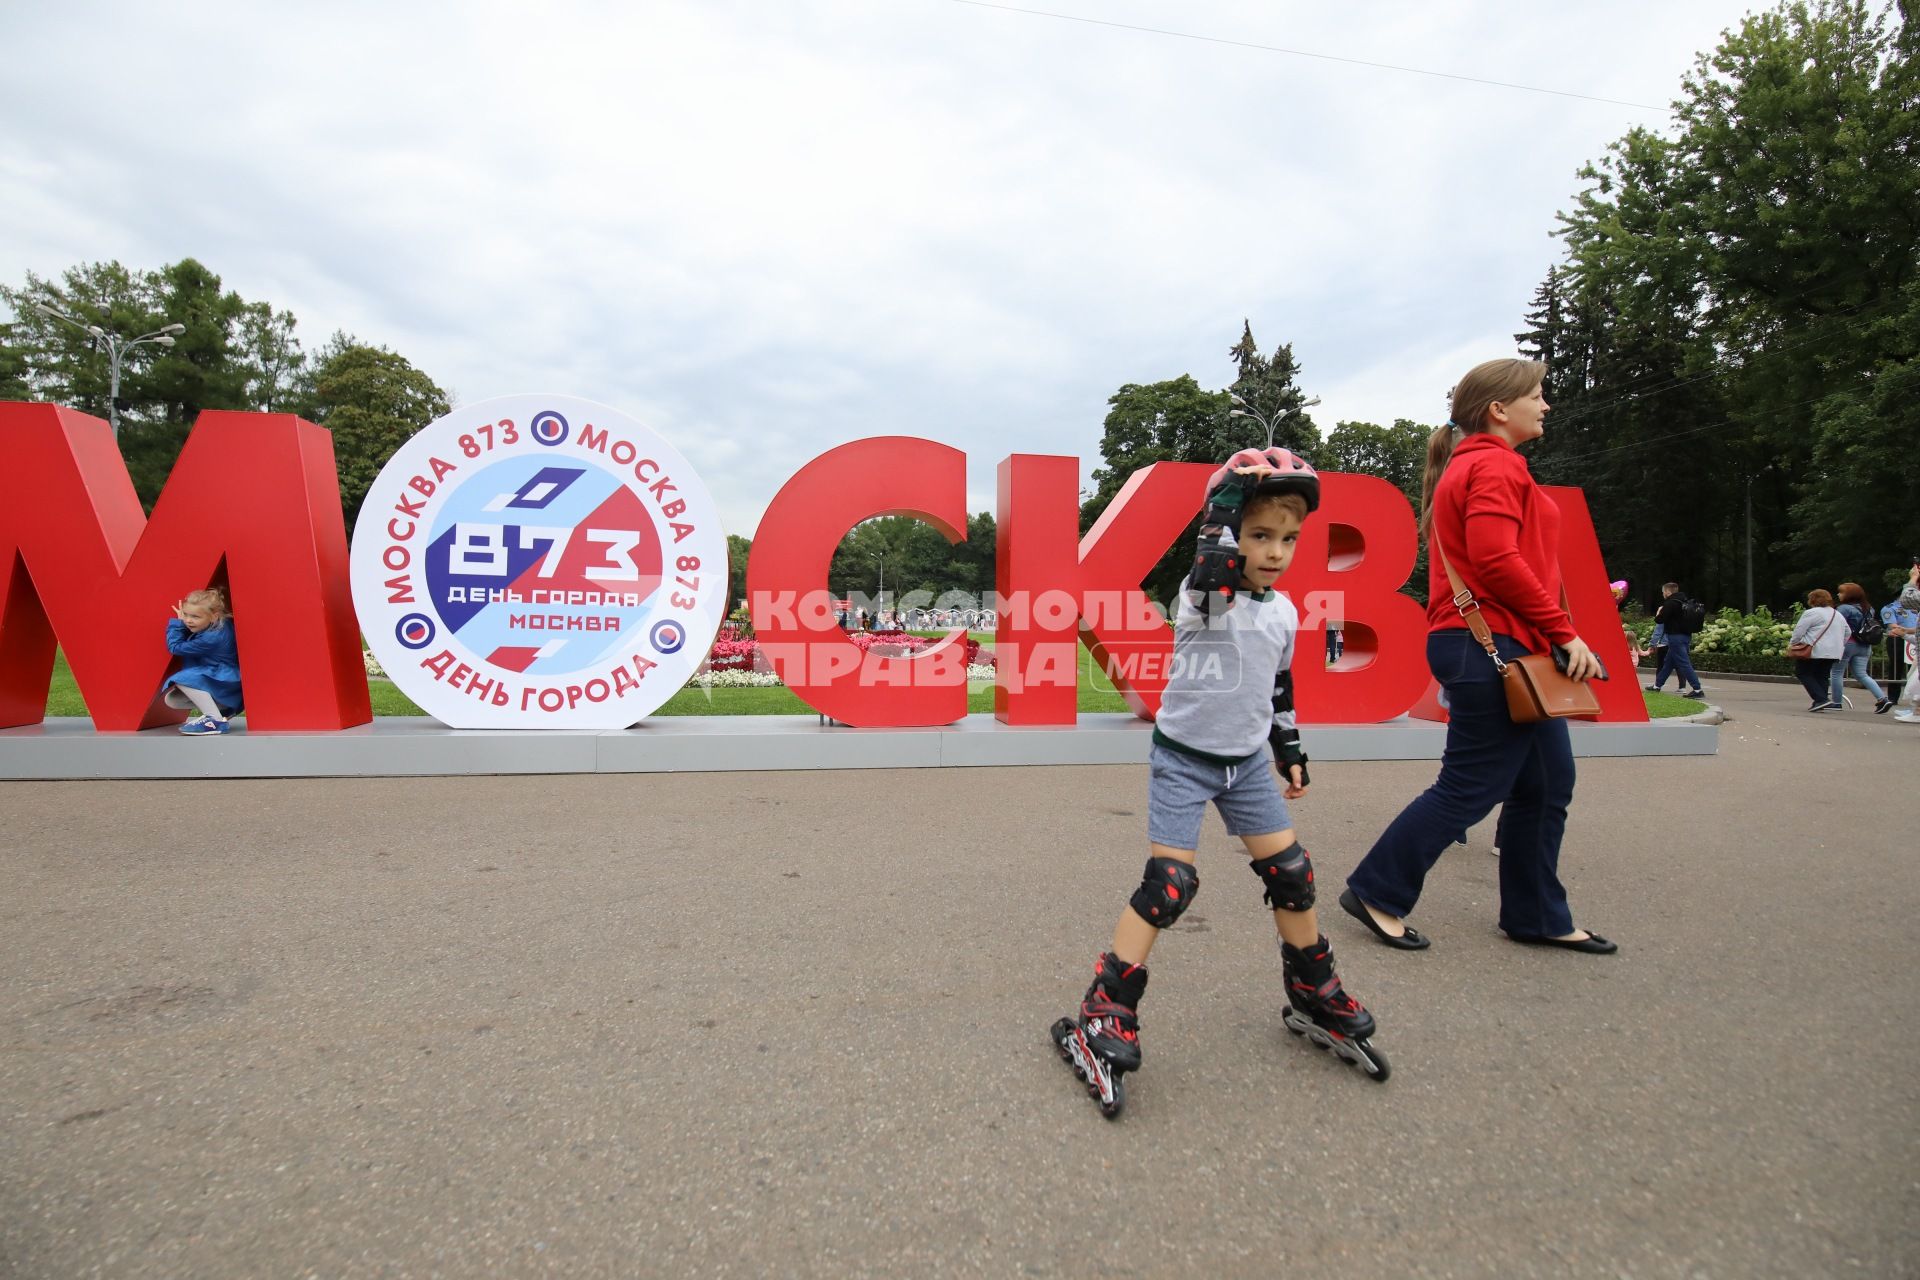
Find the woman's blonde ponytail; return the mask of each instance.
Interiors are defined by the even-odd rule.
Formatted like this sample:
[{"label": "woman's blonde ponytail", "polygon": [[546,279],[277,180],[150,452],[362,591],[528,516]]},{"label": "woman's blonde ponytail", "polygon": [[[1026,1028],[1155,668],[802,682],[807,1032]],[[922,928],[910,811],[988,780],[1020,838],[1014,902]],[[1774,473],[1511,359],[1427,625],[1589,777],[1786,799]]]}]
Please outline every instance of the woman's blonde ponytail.
[{"label": "woman's blonde ponytail", "polygon": [[1511,358],[1486,361],[1470,370],[1449,393],[1450,421],[1430,436],[1422,482],[1421,531],[1424,536],[1430,532],[1434,492],[1460,438],[1486,431],[1489,406],[1519,399],[1543,383],[1546,370],[1543,363]]}]

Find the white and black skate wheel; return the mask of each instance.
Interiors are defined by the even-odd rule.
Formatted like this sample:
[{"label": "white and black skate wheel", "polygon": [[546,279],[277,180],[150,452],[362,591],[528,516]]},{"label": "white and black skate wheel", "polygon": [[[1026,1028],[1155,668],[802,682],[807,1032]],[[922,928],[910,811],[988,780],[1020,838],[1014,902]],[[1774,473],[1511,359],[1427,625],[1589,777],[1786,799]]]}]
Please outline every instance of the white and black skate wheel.
[{"label": "white and black skate wheel", "polygon": [[1384,1083],[1391,1074],[1391,1064],[1384,1054],[1369,1042],[1356,1042],[1356,1047],[1360,1053],[1360,1059],[1354,1064],[1375,1083]]}]

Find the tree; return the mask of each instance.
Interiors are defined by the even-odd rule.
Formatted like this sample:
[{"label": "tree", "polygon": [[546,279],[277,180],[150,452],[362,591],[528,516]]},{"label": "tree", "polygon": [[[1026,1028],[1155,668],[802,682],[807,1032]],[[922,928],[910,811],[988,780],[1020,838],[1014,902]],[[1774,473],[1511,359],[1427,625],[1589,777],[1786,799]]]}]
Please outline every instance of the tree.
[{"label": "tree", "polygon": [[897,563],[910,519],[906,517],[880,517],[859,523],[844,536],[830,564],[829,589],[836,596],[861,595],[876,599],[885,585],[889,564],[896,566],[895,583],[897,595]]},{"label": "tree", "polygon": [[[376,472],[400,441],[447,410],[447,395],[399,356],[338,334],[311,362],[300,348],[293,314],[223,289],[220,277],[195,259],[184,258],[157,271],[134,272],[116,261],[71,267],[55,281],[27,273],[23,287],[0,286],[0,298],[16,315],[0,329],[0,398],[34,399],[67,405],[99,417],[107,416],[109,365],[104,348],[85,331],[92,324],[129,339],[176,323],[184,326],[171,347],[144,345],[129,351],[122,365],[120,446],[138,495],[150,510],[197,416],[208,408],[296,413],[318,422],[345,411],[332,426],[349,520]],[[67,324],[37,309],[44,302],[80,323]]]},{"label": "tree", "polygon": [[1920,261],[1920,73],[1912,25],[1853,0],[1791,3],[1747,19],[1685,77],[1672,138],[1635,129],[1581,175],[1588,185],[1561,220],[1568,256],[1537,292],[1522,348],[1550,360],[1548,434],[1533,455],[1540,479],[1587,488],[1609,567],[1649,586],[1672,576],[1706,597],[1733,598],[1744,576],[1746,507],[1751,494],[1758,579],[1777,604],[1813,583],[1877,573],[1890,556],[1905,556],[1896,522],[1859,517],[1859,511],[1911,510],[1916,501],[1908,379],[1917,355],[1913,287]]},{"label": "tree", "polygon": [[1391,428],[1363,422],[1341,422],[1334,429],[1320,450],[1322,470],[1372,475],[1386,480],[1402,491],[1417,510],[1421,499],[1421,488],[1427,448],[1433,428],[1401,418]]},{"label": "tree", "polygon": [[388,459],[415,433],[451,409],[445,392],[403,357],[385,348],[366,345],[337,333],[315,363],[310,392],[300,407],[301,415],[331,431],[343,503],[349,528],[354,524],[367,491]]},{"label": "tree", "polygon": [[[86,326],[98,326],[129,338],[157,330],[167,322],[157,310],[157,290],[150,274],[137,276],[117,262],[86,264],[68,269],[57,283],[28,272],[23,288],[0,286],[0,297],[16,314],[10,328],[13,359],[26,365],[24,378],[33,398],[63,404],[99,417],[108,417],[109,363],[105,348],[86,333]],[[136,428],[148,419],[139,371],[171,354],[159,346],[142,346],[128,353],[122,367],[123,425]],[[79,322],[71,324],[41,312],[40,305],[47,305]]]},{"label": "tree", "polygon": [[[1266,445],[1266,431],[1247,418],[1233,415],[1233,395],[1239,395],[1250,409],[1276,422],[1274,443],[1315,460],[1320,448],[1318,430],[1304,410],[1311,404],[1296,384],[1298,369],[1289,345],[1278,346],[1271,358],[1261,355],[1248,323],[1243,321],[1243,335],[1229,351],[1239,373],[1230,391],[1208,392],[1190,374],[1159,383],[1123,385],[1110,399],[1100,446],[1105,465],[1094,471],[1095,490],[1081,505],[1081,530],[1088,530],[1136,470],[1156,462],[1175,461],[1219,463],[1239,449]],[[1152,599],[1169,601],[1190,567],[1200,511],[1195,510],[1193,522],[1144,579],[1143,587]]]},{"label": "tree", "polygon": [[1902,307],[1880,322],[1893,332],[1868,340],[1886,353],[1852,385],[1833,392],[1816,406],[1812,470],[1823,482],[1808,488],[1794,505],[1787,543],[1799,562],[1815,566],[1832,547],[1850,548],[1849,557],[1839,573],[1825,575],[1871,583],[1885,566],[1905,566],[1913,553],[1913,520],[1888,519],[1888,512],[1913,512],[1920,497],[1914,464],[1915,442],[1920,440],[1920,307],[1920,282],[1908,281]]},{"label": "tree", "polygon": [[269,303],[255,303],[246,305],[241,315],[235,353],[241,363],[245,385],[245,394],[250,407],[262,412],[283,411],[301,387],[307,359],[294,332],[298,321],[290,311],[275,311]]},{"label": "tree", "polygon": [[[1232,435],[1239,422],[1227,416],[1232,404],[1225,392],[1205,392],[1189,374],[1162,383],[1124,385],[1110,398],[1101,445],[1105,466],[1094,470],[1095,492],[1082,504],[1080,524],[1083,534],[1091,527],[1137,469],[1162,461],[1218,462],[1247,442]],[[1169,601],[1192,562],[1192,541],[1200,512],[1195,511],[1195,526],[1177,538],[1143,581],[1143,589],[1154,600]]]},{"label": "tree", "polygon": [[[1320,444],[1319,430],[1305,410],[1318,400],[1309,401],[1297,385],[1299,367],[1289,343],[1277,347],[1271,357],[1261,357],[1248,321],[1243,321],[1243,336],[1229,351],[1238,369],[1238,376],[1228,391],[1239,399],[1245,410],[1274,425],[1273,445],[1287,449],[1313,462]],[[1232,434],[1237,439],[1260,447],[1266,444],[1265,430],[1256,430],[1252,422],[1243,420]]]},{"label": "tree", "polygon": [[0,324],[0,400],[27,400],[33,397],[29,378],[30,366],[26,350],[17,342],[13,324]]},{"label": "tree", "polygon": [[997,587],[997,521],[991,512],[979,512],[969,517],[966,542],[950,547],[945,588],[935,593],[937,597],[949,591],[963,593],[977,602],[985,602]]},{"label": "tree", "polygon": [[726,599],[728,612],[732,611],[736,602],[746,596],[746,579],[751,553],[751,540],[741,535],[727,534],[729,556],[729,584]]},{"label": "tree", "polygon": [[246,372],[235,360],[234,331],[248,307],[236,292],[223,291],[220,277],[191,257],[163,268],[151,278],[157,320],[186,326],[164,360],[157,360],[143,374],[131,399],[158,403],[163,422],[188,428],[204,409],[249,409]]}]

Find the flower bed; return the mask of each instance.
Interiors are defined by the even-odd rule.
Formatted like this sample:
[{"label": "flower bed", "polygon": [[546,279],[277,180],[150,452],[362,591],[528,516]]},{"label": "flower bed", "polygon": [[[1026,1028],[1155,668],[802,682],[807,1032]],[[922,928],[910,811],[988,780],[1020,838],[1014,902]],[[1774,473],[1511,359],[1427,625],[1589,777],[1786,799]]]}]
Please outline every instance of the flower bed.
[{"label": "flower bed", "polygon": [[[1694,638],[1690,652],[1699,666],[1699,659],[1707,655],[1718,655],[1731,657],[1784,658],[1798,610],[1792,619],[1780,621],[1763,607],[1745,615],[1732,608],[1724,608],[1708,619]],[[1653,626],[1652,619],[1639,619],[1627,623],[1645,647],[1649,644]],[[1706,668],[1701,669],[1736,670],[1731,667]]]},{"label": "flower bed", "polygon": [[[708,670],[697,673],[690,681],[688,687],[705,688],[777,687],[783,684],[778,675],[769,671],[737,670]],[[991,684],[995,678],[995,668],[990,665],[970,665],[967,669],[968,684]]]},{"label": "flower bed", "polygon": [[[1789,619],[1780,620],[1763,607],[1748,615],[1726,607],[1710,618],[1695,636],[1690,651],[1690,660],[1698,671],[1792,677],[1795,673],[1794,661],[1786,655],[1793,627],[1804,610],[1796,604]],[[1643,647],[1649,644],[1653,624],[1650,619],[1627,619],[1625,624],[1636,633]],[[1876,645],[1870,659],[1870,670],[1878,678],[1885,679],[1887,663],[1883,645]]]},{"label": "flower bed", "polygon": [[750,639],[724,639],[715,640],[702,669],[717,672],[750,672],[756,669],[759,658],[757,641]]},{"label": "flower bed", "polygon": [[1709,619],[1694,639],[1691,652],[1746,657],[1784,657],[1798,613],[1788,621],[1779,621],[1765,608],[1756,609],[1750,616],[1731,608],[1724,608]]},{"label": "flower bed", "polygon": [[[755,673],[772,676],[772,672],[760,652],[757,640],[743,637],[731,628],[722,628],[701,671]],[[848,641],[864,652],[874,652],[881,656],[909,656],[923,651],[938,642],[902,631],[846,633]],[[976,667],[985,667],[991,673],[994,661],[993,653],[970,636],[966,640],[966,661],[970,671]],[[777,677],[770,681],[757,683],[778,683]]]},{"label": "flower bed", "polygon": [[[769,687],[783,684],[760,653],[757,641],[732,626],[722,627],[706,659],[689,684],[705,688],[728,687]],[[904,656],[920,652],[937,642],[903,632],[848,633],[848,640],[863,651],[878,651],[881,656]],[[969,682],[992,682],[995,670],[993,652],[969,636],[965,645]],[[363,649],[363,662],[368,676],[385,678],[385,671],[371,652]]]}]

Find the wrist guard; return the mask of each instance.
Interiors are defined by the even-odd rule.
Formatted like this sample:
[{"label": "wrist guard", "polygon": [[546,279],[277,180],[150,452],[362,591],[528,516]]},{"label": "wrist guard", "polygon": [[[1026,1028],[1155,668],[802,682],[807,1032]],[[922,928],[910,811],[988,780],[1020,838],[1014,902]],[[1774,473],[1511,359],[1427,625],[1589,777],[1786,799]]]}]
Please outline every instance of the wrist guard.
[{"label": "wrist guard", "polygon": [[1257,476],[1231,473],[1225,481],[1210,491],[1206,511],[1202,518],[1198,548],[1188,584],[1190,601],[1210,617],[1231,603],[1240,584],[1244,563],[1237,538],[1247,502],[1257,489],[1259,481]]},{"label": "wrist guard", "polygon": [[1189,601],[1210,619],[1224,612],[1231,605],[1242,576],[1243,561],[1233,529],[1206,524],[1202,528],[1197,552],[1188,583]]},{"label": "wrist guard", "polygon": [[1298,766],[1300,770],[1299,786],[1309,785],[1307,766],[1309,758],[1301,745],[1298,729],[1276,727],[1269,734],[1275,762],[1283,777],[1291,781],[1290,767]]}]

